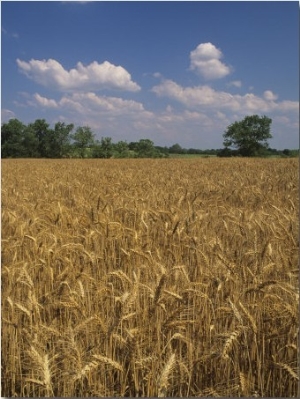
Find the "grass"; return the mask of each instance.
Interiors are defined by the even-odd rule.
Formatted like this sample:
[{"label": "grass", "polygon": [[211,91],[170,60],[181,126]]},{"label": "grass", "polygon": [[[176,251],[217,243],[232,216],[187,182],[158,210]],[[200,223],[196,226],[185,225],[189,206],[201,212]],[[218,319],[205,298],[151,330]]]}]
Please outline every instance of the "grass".
[{"label": "grass", "polygon": [[2,396],[34,397],[45,396],[68,397],[158,396],[195,397],[221,396],[298,397],[298,288],[299,214],[298,210],[299,168],[298,159],[208,159],[50,160],[2,160]]}]

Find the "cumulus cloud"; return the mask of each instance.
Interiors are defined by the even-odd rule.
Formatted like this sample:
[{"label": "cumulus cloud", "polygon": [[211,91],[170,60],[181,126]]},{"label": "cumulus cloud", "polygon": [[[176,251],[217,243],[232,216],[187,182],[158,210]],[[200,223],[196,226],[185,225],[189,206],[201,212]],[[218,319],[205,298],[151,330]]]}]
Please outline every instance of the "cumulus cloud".
[{"label": "cumulus cloud", "polygon": [[[116,140],[126,139],[135,140],[145,137],[151,137],[158,144],[162,138],[167,142],[177,142],[182,141],[182,131],[193,135],[193,132],[201,131],[205,132],[205,129],[211,129],[215,122],[215,118],[207,115],[203,112],[192,110],[175,110],[170,106],[159,112],[152,112],[146,109],[142,103],[136,101],[123,99],[116,97],[100,96],[92,92],[78,92],[63,95],[60,99],[55,100],[50,98],[43,97],[37,93],[27,99],[27,105],[59,110],[61,116],[59,119],[81,125],[87,124],[96,132],[102,131],[103,134],[111,136]],[[193,146],[193,138],[189,146]]]},{"label": "cumulus cloud", "polygon": [[[58,99],[47,98],[39,94],[23,96],[27,106],[48,109],[58,114],[56,119],[80,126],[89,125],[98,137],[109,136],[115,141],[122,140],[136,141],[142,138],[149,137],[158,145],[170,145],[177,142],[187,148],[222,148],[222,134],[228,125],[248,114],[259,113],[265,113],[273,119],[272,132],[275,142],[281,130],[285,131],[284,127],[291,129],[291,144],[298,131],[298,102],[287,101],[277,102],[268,100],[248,93],[242,96],[214,90],[207,86],[188,87],[184,88],[172,81],[164,81],[152,90],[159,96],[164,96],[185,106],[179,107],[171,101],[163,110],[150,112],[141,102],[109,96],[101,96],[97,93],[91,92],[77,92],[65,93]],[[294,144],[285,146],[293,148]]]},{"label": "cumulus cloud", "polygon": [[[35,104],[43,107],[64,109],[69,111],[78,113],[82,115],[93,115],[98,116],[102,114],[113,116],[128,115],[130,114],[136,117],[141,114],[149,116],[151,113],[145,110],[142,104],[133,100],[126,100],[116,97],[99,96],[92,92],[84,93],[80,92],[78,93],[74,93],[62,96],[60,100],[48,99],[36,93],[33,97]],[[31,105],[33,101],[29,100],[28,104]]]},{"label": "cumulus cloud", "polygon": [[201,75],[206,79],[217,79],[222,78],[226,76],[231,72],[231,68],[220,61],[222,57],[222,52],[211,43],[202,43],[197,46],[197,48],[190,53],[190,66],[191,70],[194,70]]},{"label": "cumulus cloud", "polygon": [[44,98],[46,97],[43,97],[37,93],[33,96],[37,103],[37,104],[43,106],[41,107],[50,108],[57,108],[58,106],[58,105],[55,100]]},{"label": "cumulus cloud", "polygon": [[110,96],[101,96],[97,93],[91,92],[73,92],[67,93],[56,99],[44,97],[38,94],[30,95],[26,100],[27,106],[32,107],[46,108],[57,113],[56,120],[60,120],[69,123],[73,123],[77,126],[82,126],[89,125],[99,139],[102,136],[109,136],[116,140],[137,140],[144,137],[151,137],[157,122],[157,116],[152,112],[145,109],[142,103],[133,100]]},{"label": "cumulus cloud", "polygon": [[263,95],[264,95],[265,100],[272,101],[274,101],[278,99],[278,95],[274,94],[271,90],[266,90]]},{"label": "cumulus cloud", "polygon": [[281,107],[278,109],[284,112],[287,111],[293,111],[299,114],[299,102],[294,101],[284,100],[277,104]]},{"label": "cumulus cloud", "polygon": [[153,87],[152,91],[160,97],[167,97],[175,100],[187,106],[192,108],[202,106],[218,106],[222,104],[224,106],[229,106],[233,107],[238,108],[239,104],[235,102],[234,96],[228,93],[224,92],[218,92],[206,85],[193,87],[186,87],[184,88],[175,82],[171,80],[166,80],[158,85]]},{"label": "cumulus cloud", "polygon": [[257,96],[252,93],[247,93],[244,95],[233,94],[223,91],[218,91],[206,85],[193,87],[183,87],[171,80],[166,80],[151,89],[158,97],[166,97],[177,101],[183,104],[189,108],[195,108],[204,107],[207,109],[224,109],[229,111],[242,113],[255,112],[269,112],[274,110],[281,111],[294,111],[298,110],[299,104],[298,102],[289,101],[275,102],[276,95],[275,95],[270,91],[265,92],[264,98]]},{"label": "cumulus cloud", "polygon": [[107,88],[123,90],[135,92],[140,90],[140,86],[132,80],[128,71],[121,66],[116,66],[107,61],[100,64],[95,61],[85,67],[81,62],[77,63],[76,68],[73,68],[68,71],[57,61],[53,59],[43,60],[38,60],[32,59],[28,62],[17,59],[17,64],[20,70],[29,78],[46,87],[53,88],[63,91],[74,90],[99,90]]}]

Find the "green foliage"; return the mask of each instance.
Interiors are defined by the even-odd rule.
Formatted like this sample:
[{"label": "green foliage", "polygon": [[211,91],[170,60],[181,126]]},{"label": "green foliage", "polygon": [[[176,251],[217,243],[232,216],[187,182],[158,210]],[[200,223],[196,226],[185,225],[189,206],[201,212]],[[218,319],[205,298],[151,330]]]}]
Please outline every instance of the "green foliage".
[{"label": "green foliage", "polygon": [[217,155],[219,157],[230,157],[237,156],[239,155],[237,150],[233,150],[227,147],[225,147],[225,148],[219,151]]},{"label": "green foliage", "polygon": [[210,149],[204,150],[192,148],[187,149],[183,148],[177,143],[169,147],[155,146],[152,140],[146,139],[128,143],[122,140],[113,144],[111,137],[102,137],[101,141],[95,140],[95,136],[89,126],[78,127],[73,135],[74,124],[56,123],[52,129],[44,119],[38,119],[27,126],[17,119],[12,119],[2,125],[1,130],[1,158],[16,158],[29,157],[36,158],[40,157],[55,158],[77,157],[88,158],[158,158],[162,157],[217,156],[221,157],[244,156],[277,157],[299,157],[299,149],[285,149],[281,151],[268,147],[267,139],[272,137],[270,133],[271,119],[254,115],[229,126],[223,136],[225,148],[221,149]]},{"label": "green foliage", "polygon": [[103,155],[103,158],[111,158],[113,154],[113,148],[112,139],[109,137],[105,137],[101,139],[101,147]]},{"label": "green foliage", "polygon": [[12,119],[7,123],[3,124],[1,130],[1,155],[3,158],[10,157],[23,157],[24,155],[23,139],[26,127],[23,123],[16,119]]},{"label": "green foliage", "polygon": [[282,155],[285,157],[299,157],[299,149],[285,149],[282,151]]},{"label": "green foliage", "polygon": [[155,149],[159,151],[161,153],[162,157],[166,158],[169,157],[169,148],[165,146],[164,147],[160,146],[155,146]]},{"label": "green foliage", "polygon": [[142,139],[136,144],[137,157],[142,158],[154,158],[161,157],[162,155],[154,146],[154,142],[148,139]]},{"label": "green foliage", "polygon": [[265,154],[265,151],[268,147],[268,139],[272,138],[270,131],[270,127],[272,120],[266,116],[260,117],[258,115],[246,116],[242,121],[231,124],[227,129],[223,135],[225,148],[233,147],[237,149],[240,155],[249,157],[254,156],[260,156]]},{"label": "green foliage", "polygon": [[132,157],[132,153],[129,149],[129,146],[127,142],[122,140],[114,144],[114,156],[117,158],[127,158]]},{"label": "green foliage", "polygon": [[138,156],[141,157],[151,157],[153,153],[154,150],[155,152],[154,146],[154,142],[149,139],[141,139],[138,143],[136,148]]},{"label": "green foliage", "polygon": [[3,158],[10,157],[36,157],[59,158],[69,155],[70,149],[70,133],[74,126],[73,124],[67,125],[60,122],[56,123],[54,129],[50,129],[48,123],[44,120],[39,119],[32,123],[25,125],[17,119],[11,119],[9,122],[2,125],[1,134],[1,149]]},{"label": "green foliage", "polygon": [[181,147],[177,142],[176,144],[175,144],[170,147],[169,148],[169,153],[172,154],[181,154],[186,153],[186,150]]},{"label": "green foliage", "polygon": [[95,158],[111,158],[113,155],[113,148],[112,139],[109,137],[103,137],[100,142],[97,140],[94,145],[92,149],[92,157]]},{"label": "green foliage", "polygon": [[72,124],[66,125],[65,123],[59,122],[55,124],[54,130],[50,130],[47,139],[47,151],[48,157],[55,158],[59,158],[68,156],[70,152],[70,140],[71,132],[75,126]]},{"label": "green foliage", "polygon": [[94,135],[90,128],[91,127],[85,126],[83,127],[78,127],[75,132],[71,137],[74,141],[74,145],[79,151],[79,153],[82,158],[86,157],[86,149],[94,145],[95,140],[94,139]]},{"label": "green foliage", "polygon": [[38,141],[38,153],[40,157],[47,157],[48,155],[48,148],[47,150],[48,143],[47,143],[50,130],[49,128],[49,124],[43,119],[38,119],[33,123],[29,124],[28,127],[32,132],[32,133],[36,138]]},{"label": "green foliage", "polygon": [[39,141],[32,127],[29,126],[24,129],[22,144],[23,150],[23,155],[27,157],[30,157],[35,158],[39,157]]}]

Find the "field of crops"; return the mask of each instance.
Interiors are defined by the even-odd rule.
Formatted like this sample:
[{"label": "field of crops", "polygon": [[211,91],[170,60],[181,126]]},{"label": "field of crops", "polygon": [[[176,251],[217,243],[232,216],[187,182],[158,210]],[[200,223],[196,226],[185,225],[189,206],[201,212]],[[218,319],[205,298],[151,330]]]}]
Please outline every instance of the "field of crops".
[{"label": "field of crops", "polygon": [[111,396],[171,396],[296,397],[298,393],[298,256],[299,242],[298,185],[299,159],[194,159],[65,160],[2,160],[2,396],[34,397],[45,396],[72,397]]}]

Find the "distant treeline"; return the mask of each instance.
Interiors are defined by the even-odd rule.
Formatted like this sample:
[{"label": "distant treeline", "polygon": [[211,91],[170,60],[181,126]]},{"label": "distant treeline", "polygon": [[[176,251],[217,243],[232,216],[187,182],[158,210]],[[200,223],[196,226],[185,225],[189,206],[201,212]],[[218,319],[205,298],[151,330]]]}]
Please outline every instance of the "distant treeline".
[{"label": "distant treeline", "polygon": [[[184,156],[189,155],[214,156],[225,157],[240,156],[239,151],[227,148],[204,150],[194,148],[184,149],[177,143],[169,147],[156,146],[150,139],[142,139],[137,142],[133,142],[121,141],[114,143],[110,137],[102,137],[100,141],[95,139],[95,135],[88,126],[78,127],[74,130],[74,125],[61,122],[57,122],[52,129],[44,119],[38,119],[33,123],[26,125],[17,119],[12,119],[2,125],[1,130],[1,154],[2,158],[112,158],[165,158],[178,155]],[[299,155],[299,149],[293,150],[288,149],[280,150],[269,148],[260,156],[269,156],[294,157]]]}]

